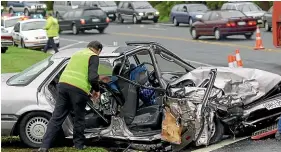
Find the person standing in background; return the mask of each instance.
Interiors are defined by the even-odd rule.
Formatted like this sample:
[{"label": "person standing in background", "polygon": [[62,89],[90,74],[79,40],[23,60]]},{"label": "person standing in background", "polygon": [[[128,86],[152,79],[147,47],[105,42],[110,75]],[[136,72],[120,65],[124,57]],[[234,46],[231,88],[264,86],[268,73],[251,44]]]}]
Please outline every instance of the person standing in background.
[{"label": "person standing in background", "polygon": [[45,52],[43,53],[46,53],[48,49],[48,48],[51,44],[53,49],[54,49],[55,53],[59,52],[56,45],[54,41],[54,37],[57,37],[59,32],[59,26],[58,21],[57,19],[53,17],[51,12],[50,12],[46,14],[47,19],[46,26],[45,25],[44,30],[46,30],[48,38],[48,40],[46,46],[45,46],[43,51]]}]

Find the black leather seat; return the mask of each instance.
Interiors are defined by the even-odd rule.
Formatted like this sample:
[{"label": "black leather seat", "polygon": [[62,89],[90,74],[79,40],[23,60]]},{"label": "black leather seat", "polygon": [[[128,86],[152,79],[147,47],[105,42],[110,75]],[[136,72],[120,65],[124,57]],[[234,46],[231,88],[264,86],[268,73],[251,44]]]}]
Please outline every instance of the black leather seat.
[{"label": "black leather seat", "polygon": [[[117,83],[121,91],[124,98],[125,102],[121,109],[121,113],[120,113],[124,118],[126,123],[129,127],[152,128],[159,126],[161,115],[161,110],[159,105],[153,105],[138,109],[139,105],[139,88],[136,86],[122,80],[118,80]],[[148,81],[148,76],[146,71],[142,71],[134,73],[135,80],[133,80],[137,83],[142,85]],[[130,72],[127,71],[131,69],[130,68],[126,68],[122,70],[121,76],[126,77],[124,78],[130,79],[130,76],[132,76],[132,71]],[[113,72],[119,72],[118,66],[119,67],[121,67],[121,63],[116,65],[116,69],[114,66]],[[113,73],[113,75],[120,74],[118,73]],[[138,67],[134,68],[134,69],[138,70]]]}]

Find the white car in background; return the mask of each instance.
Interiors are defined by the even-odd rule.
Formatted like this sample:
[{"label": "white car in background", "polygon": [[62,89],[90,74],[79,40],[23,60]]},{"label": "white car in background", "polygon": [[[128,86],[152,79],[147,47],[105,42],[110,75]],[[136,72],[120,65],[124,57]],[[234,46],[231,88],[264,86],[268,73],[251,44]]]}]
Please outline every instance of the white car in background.
[{"label": "white car in background", "polygon": [[21,16],[13,16],[11,17],[5,16],[4,15],[1,19],[1,29],[2,27],[9,33],[11,33],[13,31],[14,25],[18,23],[20,20],[21,22]]},{"label": "white car in background", "polygon": [[[43,48],[46,44],[48,40],[46,30],[43,29],[46,24],[46,19],[30,19],[22,21],[21,21],[17,23],[14,27],[12,34],[13,40],[14,45],[19,45],[23,48]],[[55,44],[59,47],[59,35],[58,37],[54,37]]]}]

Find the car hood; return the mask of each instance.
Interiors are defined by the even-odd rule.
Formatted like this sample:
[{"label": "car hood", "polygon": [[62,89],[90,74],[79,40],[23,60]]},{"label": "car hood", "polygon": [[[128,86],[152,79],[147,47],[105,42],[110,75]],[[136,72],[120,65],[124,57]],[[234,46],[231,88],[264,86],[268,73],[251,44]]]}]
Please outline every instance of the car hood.
[{"label": "car hood", "polygon": [[148,8],[150,9],[136,9],[135,8],[136,12],[140,13],[147,12],[156,12],[157,10],[153,8]]},{"label": "car hood", "polygon": [[41,29],[39,30],[34,30],[26,31],[22,31],[22,34],[27,37],[42,36],[47,36],[46,30]]},{"label": "car hood", "polygon": [[248,16],[257,17],[262,16],[267,12],[263,11],[253,11],[251,12],[243,12]]},{"label": "car hood", "polygon": [[170,84],[170,86],[178,86],[182,82],[189,80],[193,81],[197,87],[205,80],[209,78],[209,73],[211,69],[217,69],[217,76],[215,82],[215,87],[223,90],[225,94],[234,96],[238,99],[241,99],[244,104],[248,104],[262,97],[272,89],[278,84],[281,83],[281,76],[273,73],[257,69],[243,68],[239,68],[217,67],[200,67],[186,74],[180,78]]}]

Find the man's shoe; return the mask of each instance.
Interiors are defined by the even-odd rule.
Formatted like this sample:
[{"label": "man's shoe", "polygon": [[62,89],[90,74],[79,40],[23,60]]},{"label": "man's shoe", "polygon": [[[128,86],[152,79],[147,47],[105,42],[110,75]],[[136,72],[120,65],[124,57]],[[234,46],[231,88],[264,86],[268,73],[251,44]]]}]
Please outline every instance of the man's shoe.
[{"label": "man's shoe", "polygon": [[275,135],[276,140],[281,141],[281,134],[277,131]]},{"label": "man's shoe", "polygon": [[48,149],[44,148],[39,148],[38,150],[34,150],[31,152],[49,152]]}]

